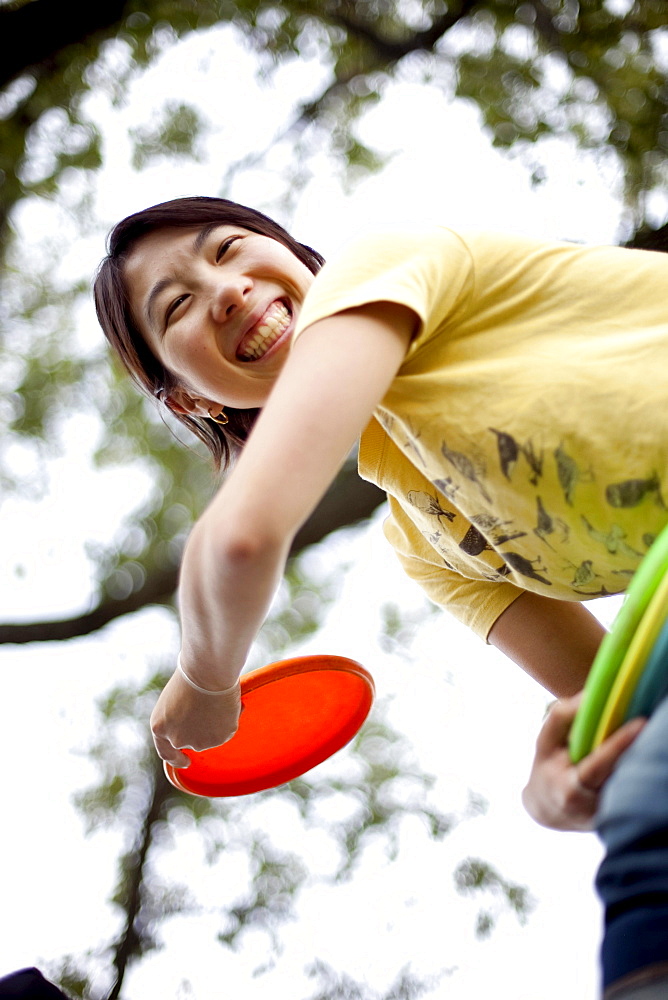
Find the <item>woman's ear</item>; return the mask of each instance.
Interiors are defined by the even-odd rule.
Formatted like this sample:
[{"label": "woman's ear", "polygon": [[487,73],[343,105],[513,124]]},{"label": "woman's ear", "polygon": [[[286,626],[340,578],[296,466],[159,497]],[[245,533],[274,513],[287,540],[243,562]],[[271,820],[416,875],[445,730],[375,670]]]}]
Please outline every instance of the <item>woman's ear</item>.
[{"label": "woman's ear", "polygon": [[175,389],[163,398],[166,405],[174,412],[181,415],[204,416],[208,413],[208,406],[206,401],[198,397],[192,396],[186,391],[180,388]]},{"label": "woman's ear", "polygon": [[175,414],[203,417],[208,417],[213,419],[212,414],[217,417],[223,410],[223,406],[219,403],[198,397],[192,396],[184,390],[180,389],[176,389],[163,399],[165,403]]},{"label": "woman's ear", "polygon": [[175,395],[171,395],[164,397],[164,403],[171,411],[177,414],[184,415],[193,413],[195,408],[191,405],[191,406],[184,405]]}]

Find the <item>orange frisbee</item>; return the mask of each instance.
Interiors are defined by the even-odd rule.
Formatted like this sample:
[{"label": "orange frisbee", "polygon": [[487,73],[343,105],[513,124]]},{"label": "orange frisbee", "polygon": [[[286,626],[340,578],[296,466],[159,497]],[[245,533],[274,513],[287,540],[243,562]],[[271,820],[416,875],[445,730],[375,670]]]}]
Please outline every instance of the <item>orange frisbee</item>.
[{"label": "orange frisbee", "polygon": [[371,709],[375,690],[373,680],[368,671],[354,660],[334,655],[310,655],[282,661],[257,669],[241,678],[241,697],[243,709],[236,734],[224,745],[203,751],[183,750],[192,762],[187,768],[176,768],[165,762],[166,777],[176,788],[195,795],[211,797],[237,796],[272,788],[289,781],[311,769],[347,744],[359,730]]}]

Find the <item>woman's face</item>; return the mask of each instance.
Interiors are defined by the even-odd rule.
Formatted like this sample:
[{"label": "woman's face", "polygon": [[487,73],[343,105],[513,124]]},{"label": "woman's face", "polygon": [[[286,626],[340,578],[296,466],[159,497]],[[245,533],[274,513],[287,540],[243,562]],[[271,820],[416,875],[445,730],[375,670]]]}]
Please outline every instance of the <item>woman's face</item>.
[{"label": "woman's face", "polygon": [[283,243],[236,226],[224,224],[189,230],[169,228],[144,236],[131,251],[124,268],[131,310],[138,329],[157,358],[177,379],[180,387],[169,398],[175,409],[206,416],[213,404],[242,408],[262,407],[285,361],[301,305],[314,276]]}]

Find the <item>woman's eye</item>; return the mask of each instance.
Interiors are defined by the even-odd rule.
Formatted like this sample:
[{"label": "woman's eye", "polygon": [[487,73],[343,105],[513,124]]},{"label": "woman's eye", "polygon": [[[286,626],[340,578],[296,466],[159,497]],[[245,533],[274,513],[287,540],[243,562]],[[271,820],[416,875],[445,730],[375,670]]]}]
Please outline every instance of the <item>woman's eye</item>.
[{"label": "woman's eye", "polygon": [[167,325],[169,321],[173,314],[178,308],[188,297],[187,295],[182,295],[177,298],[169,305],[165,315],[165,325]]},{"label": "woman's eye", "polygon": [[236,241],[241,239],[241,236],[232,236],[234,237],[229,237],[222,242],[218,248],[215,259],[217,264],[221,260],[231,245]]}]

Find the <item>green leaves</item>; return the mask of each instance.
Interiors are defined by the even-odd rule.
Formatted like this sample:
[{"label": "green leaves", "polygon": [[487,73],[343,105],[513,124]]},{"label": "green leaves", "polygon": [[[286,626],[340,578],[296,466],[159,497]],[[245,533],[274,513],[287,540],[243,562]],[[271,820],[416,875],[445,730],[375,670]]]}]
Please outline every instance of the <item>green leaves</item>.
[{"label": "green leaves", "polygon": [[[524,924],[535,904],[526,886],[522,886],[507,880],[497,872],[495,868],[485,861],[477,858],[469,858],[460,864],[453,874],[453,880],[458,891],[463,894],[484,894],[498,897],[515,912],[519,921]],[[486,909],[479,912],[476,923],[476,935],[480,938],[488,938],[496,924],[500,910],[498,905],[492,909]]]},{"label": "green leaves", "polygon": [[[658,168],[666,142],[662,121],[666,105],[666,78],[656,55],[660,27],[665,30],[666,17],[661,18],[655,4],[636,3],[627,16],[614,15],[605,4],[591,2],[571,9],[561,5],[521,5],[512,24],[501,15],[503,4],[490,4],[478,15],[494,33],[484,50],[474,46],[459,57],[457,93],[476,101],[496,145],[509,148],[519,142],[534,143],[543,136],[572,134],[579,144],[589,148],[612,148],[620,158],[624,175],[624,192],[630,206],[642,213],[643,192],[661,183],[662,171]],[[519,22],[526,22],[519,33]]]},{"label": "green leaves", "polygon": [[[657,157],[665,157],[666,78],[658,47],[666,28],[665,6],[656,0],[639,0],[624,14],[600,0],[570,6],[561,2],[512,4],[497,0],[481,4],[464,3],[451,11],[439,0],[415,6],[397,3],[297,0],[281,4],[259,0],[189,3],[153,0],[110,25],[108,12],[100,10],[100,28],[77,40],[75,18],[65,34],[74,42],[46,61],[23,39],[25,71],[0,123],[3,181],[0,191],[0,223],[29,191],[52,192],[66,168],[94,170],[102,163],[98,135],[84,108],[90,89],[107,89],[119,102],[132,77],[185,35],[226,23],[236,28],[258,55],[262,72],[313,52],[331,67],[331,82],[304,103],[300,119],[331,139],[329,149],[353,172],[379,169],[381,159],[352,136],[352,125],[382,91],[383,81],[401,71],[407,57],[423,54],[428,60],[422,71],[434,79],[457,78],[456,94],[475,101],[495,143],[507,149],[519,140],[533,143],[544,135],[571,133],[579,142],[607,145],[622,159],[628,201],[637,207],[644,192],[663,178]],[[136,165],[140,167],[166,154],[197,157],[206,126],[193,107],[168,99],[161,121],[134,128]],[[35,169],[51,110],[55,109],[68,120],[50,149],[51,163]],[[0,9],[0,23],[11,29],[11,8]],[[578,82],[585,81],[596,98],[583,97]],[[604,133],[588,124],[603,119],[608,123]],[[350,141],[344,141],[336,124],[343,122]]]},{"label": "green leaves", "polygon": [[166,158],[191,158],[197,160],[201,158],[201,153],[198,149],[198,142],[206,133],[207,127],[202,117],[196,109],[183,103],[169,102],[164,106],[162,120],[150,125],[130,129],[130,135],[134,143],[132,165],[139,170],[156,160]]},{"label": "green leaves", "polygon": [[409,968],[402,969],[388,989],[381,994],[369,988],[367,984],[356,981],[348,975],[339,973],[322,961],[315,961],[308,971],[310,977],[318,981],[317,992],[311,995],[307,1000],[416,1000],[434,987],[442,976],[423,979],[412,973]]}]

